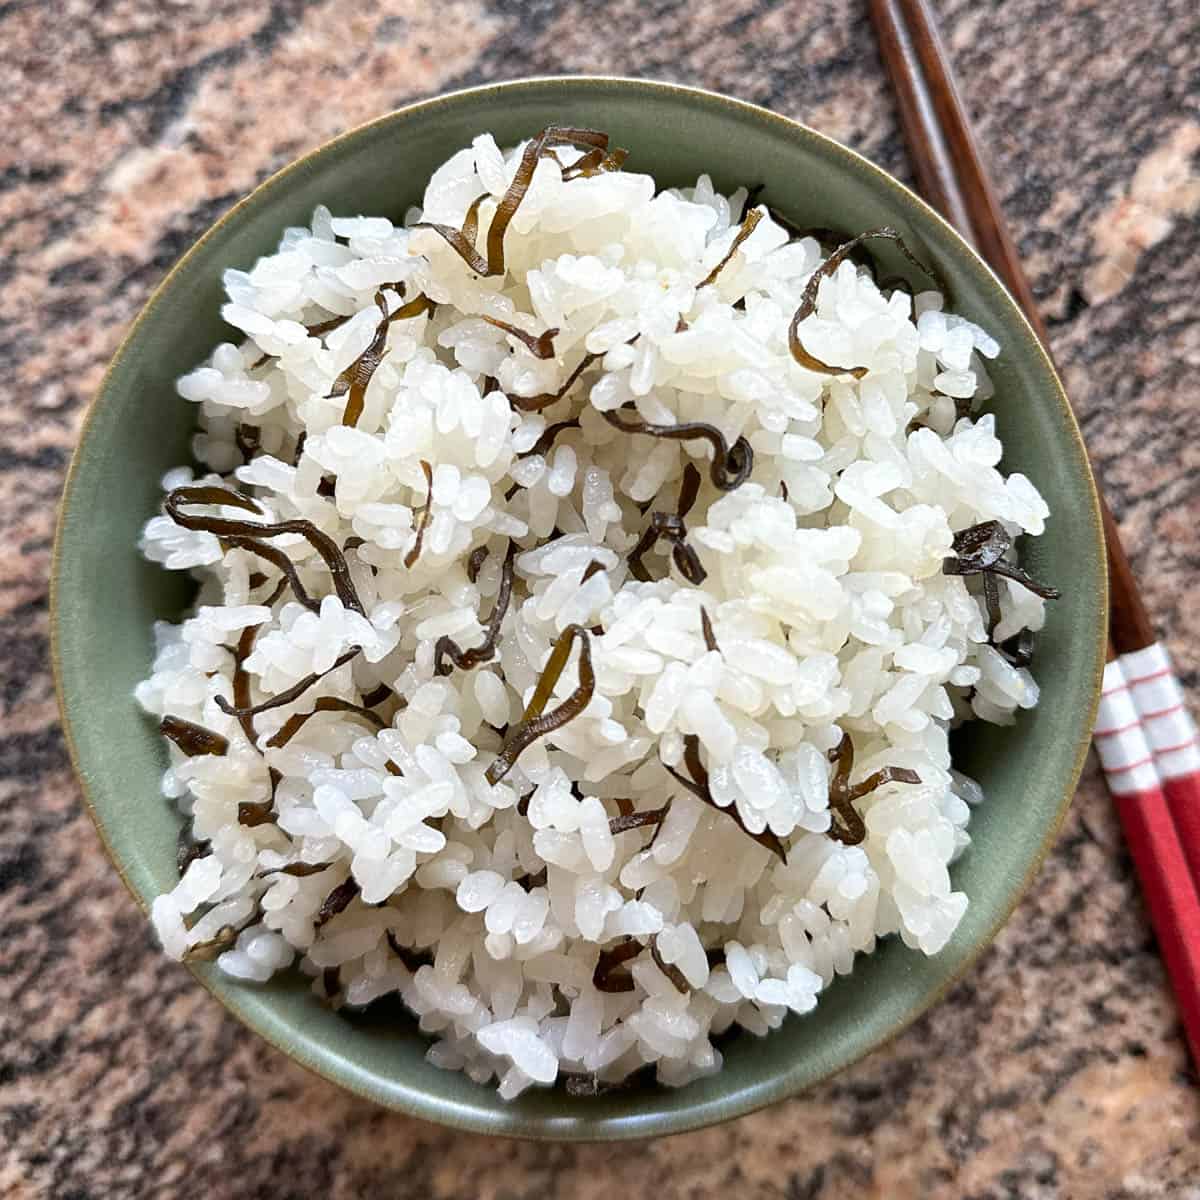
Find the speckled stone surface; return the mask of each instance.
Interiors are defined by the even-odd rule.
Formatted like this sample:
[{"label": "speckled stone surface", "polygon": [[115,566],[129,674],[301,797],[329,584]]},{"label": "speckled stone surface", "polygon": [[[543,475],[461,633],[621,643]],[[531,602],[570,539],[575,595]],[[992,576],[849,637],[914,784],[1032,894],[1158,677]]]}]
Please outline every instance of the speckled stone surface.
[{"label": "speckled stone surface", "polygon": [[[271,171],[339,131],[411,99],[470,83],[537,73],[624,72],[703,84],[804,119],[908,178],[895,115],[861,0],[771,3],[766,0],[615,0],[601,13],[581,0],[307,3],[18,0],[0,4],[0,363],[6,392],[0,411],[0,1032],[0,1197],[213,1197],[627,1198],[768,1200],[1200,1197],[1200,1094],[1106,793],[1090,765],[1060,842],[1009,926],[947,1001],[882,1051],[802,1098],[711,1131],[625,1148],[538,1146],[461,1135],[384,1112],[306,1073],[235,1024],[184,972],[157,956],[148,929],[105,858],[80,802],[57,723],[48,663],[47,584],[54,507],[83,412],[125,327],[173,261],[231,203]],[[946,36],[1052,333],[1055,351],[1147,592],[1196,704],[1200,682],[1200,327],[1194,318],[1200,242],[1200,11],[1193,1],[948,0],[940,5]]]}]

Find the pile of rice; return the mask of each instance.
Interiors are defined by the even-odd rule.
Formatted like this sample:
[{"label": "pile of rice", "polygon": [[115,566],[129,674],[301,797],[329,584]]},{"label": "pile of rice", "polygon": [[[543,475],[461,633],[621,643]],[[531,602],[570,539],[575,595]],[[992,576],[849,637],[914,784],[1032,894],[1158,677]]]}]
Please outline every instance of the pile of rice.
[{"label": "pile of rice", "polygon": [[[927,955],[944,947],[969,904],[947,870],[964,848],[977,786],[951,769],[948,728],[972,717],[1003,724],[1038,701],[1035,680],[989,644],[979,581],[942,573],[955,531],[996,519],[1013,535],[1041,533],[1048,508],[1024,475],[1003,475],[992,416],[961,416],[992,393],[982,361],[1000,350],[986,331],[944,310],[940,293],[881,292],[868,269],[845,261],[824,281],[800,335],[812,356],[866,373],[822,374],[789,355],[788,324],[827,248],[764,217],[710,286],[697,286],[731,249],[747,194],[719,195],[705,175],[691,189],[659,191],[650,175],[614,170],[563,182],[561,165],[544,157],[505,237],[506,273],[482,279],[424,219],[458,227],[478,194],[484,232],[520,158],[484,134],[441,166],[403,228],[383,218],[314,212],[311,227],[286,229],[277,253],[225,275],[225,321],[245,334],[177,383],[199,412],[198,479],[251,493],[268,520],[307,519],[344,546],[365,617],[344,606],[308,540],[275,537],[320,605],[317,615],[284,594],[261,604],[279,573],[251,553],[157,515],[144,528],[145,556],[201,583],[193,616],[157,627],[154,672],[136,691],[146,712],[190,720],[229,739],[227,754],[173,755],[162,784],[203,844],[176,886],[153,902],[153,924],[174,959],[216,941],[224,973],[258,983],[297,963],[326,1002],[357,1007],[397,992],[432,1039],[429,1061],[497,1085],[505,1098],[566,1076],[613,1083],[652,1063],[661,1082],[677,1086],[721,1067],[717,1037],[735,1025],[759,1035],[816,1006],[820,991],[886,934]],[[553,645],[570,623],[589,628],[596,692],[581,716],[530,746],[494,787],[484,774],[522,713]],[[709,444],[620,433],[600,414],[630,403],[649,422],[705,421],[754,447],[752,478],[728,493],[712,486]],[[654,582],[632,579],[626,557],[655,510],[672,512],[689,461],[704,477],[686,536],[708,574],[700,587],[683,580],[662,541],[644,559]],[[888,782],[858,802],[867,836],[854,846],[830,835],[830,752],[846,734],[853,740],[855,782],[886,766],[916,772],[920,783]],[[379,289],[389,310],[423,293],[437,309],[392,324],[357,427],[346,427],[335,381],[366,349],[380,320]],[[492,662],[434,677],[434,642],[448,634],[464,649],[481,643],[510,541],[516,544],[514,592]],[[256,717],[257,747],[215,698],[231,699],[235,645],[248,628],[259,627],[245,666],[256,702],[329,670],[297,700]],[[383,682],[396,694],[378,706],[384,730],[347,711],[318,711],[284,748],[265,747],[287,719],[326,695],[359,703]],[[1043,623],[1043,600],[1001,579],[999,641]],[[697,735],[715,803],[738,814],[742,826],[677,783],[687,735]],[[598,957],[637,940],[623,992],[595,987]],[[603,356],[545,413],[522,413],[509,400],[558,390],[585,354]],[[661,827],[610,832],[620,799],[638,811],[670,806]],[[555,327],[553,358],[542,360],[483,314],[538,334]],[[318,927],[321,905],[351,878],[354,899]],[[576,646],[549,706],[560,704],[579,683]],[[528,454],[549,424],[572,417],[546,456]],[[262,451],[244,463],[238,426],[257,426]],[[423,462],[432,466],[432,512],[410,568],[428,488]],[[270,820],[239,824],[239,805],[270,803]],[[787,863],[745,831],[777,834]],[[317,337],[304,327],[349,313],[352,319]],[[490,550],[472,584],[466,560],[482,546]],[[195,481],[183,466],[162,480],[167,490]],[[276,870],[293,863],[330,865],[303,877]],[[706,649],[702,606],[719,649]]]}]

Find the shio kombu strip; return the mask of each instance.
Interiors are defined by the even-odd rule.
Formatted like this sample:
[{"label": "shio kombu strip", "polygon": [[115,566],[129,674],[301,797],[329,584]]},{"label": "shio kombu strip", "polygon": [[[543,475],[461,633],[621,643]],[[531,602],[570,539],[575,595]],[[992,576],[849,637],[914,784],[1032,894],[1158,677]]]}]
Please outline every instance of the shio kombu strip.
[{"label": "shio kombu strip", "polygon": [[[589,631],[576,624],[566,626],[556,641],[533,694],[520,722],[510,730],[500,753],[485,773],[488,783],[495,785],[509,772],[521,753],[536,740],[562,727],[581,713],[591,701],[595,690],[595,677],[592,669]],[[543,715],[543,711],[566,664],[574,641],[581,643],[578,669],[579,685],[557,709]]]},{"label": "shio kombu strip", "polygon": [[740,436],[731,448],[718,428],[705,422],[682,422],[671,425],[655,424],[643,420],[633,408],[622,408],[603,412],[602,416],[610,425],[624,432],[672,440],[689,440],[702,439],[708,441],[714,453],[710,465],[710,477],[715,487],[723,491],[733,491],[748,479],[753,469],[753,450],[745,437]]},{"label": "shio kombu strip", "polygon": [[529,189],[538,161],[549,153],[554,146],[574,145],[608,151],[609,135],[598,131],[555,126],[548,126],[526,144],[512,182],[498,203],[486,237],[486,253],[482,256],[475,247],[478,204],[484,197],[477,198],[461,230],[434,222],[419,222],[412,228],[426,228],[436,231],[477,275],[488,277],[505,274],[504,235]]},{"label": "shio kombu strip", "polygon": [[871,239],[883,239],[895,242],[905,258],[946,291],[937,275],[911,253],[898,231],[887,226],[862,233],[839,246],[811,276],[802,295],[800,304],[792,318],[788,332],[789,348],[793,358],[802,366],[815,372],[835,375],[847,374],[860,379],[868,370],[864,367],[843,368],[826,364],[807,351],[799,339],[799,325],[815,312],[820,283],[825,278],[830,277],[858,246]]},{"label": "shio kombu strip", "polygon": [[684,764],[691,774],[690,778],[664,763],[664,768],[691,793],[718,812],[728,817],[750,838],[786,862],[786,850],[777,835],[765,828],[761,833],[753,833],[746,826],[735,805],[724,807],[718,805],[711,795],[708,772],[700,760],[699,738],[692,733],[684,738]]},{"label": "shio kombu strip", "polygon": [[906,768],[886,766],[853,786],[849,783],[854,761],[854,747],[849,734],[843,732],[841,741],[828,755],[836,767],[829,786],[829,805],[833,819],[828,836],[848,845],[858,845],[866,838],[866,827],[862,816],[854,806],[854,803],[888,782],[919,784],[923,781],[916,772]]},{"label": "shio kombu strip", "polygon": [[501,626],[508,609],[512,591],[516,543],[511,541],[503,565],[499,591],[486,627],[484,641],[478,646],[465,651],[448,635],[440,636],[435,644],[434,663],[434,676],[448,676],[453,666],[463,670],[470,670],[494,657]]}]

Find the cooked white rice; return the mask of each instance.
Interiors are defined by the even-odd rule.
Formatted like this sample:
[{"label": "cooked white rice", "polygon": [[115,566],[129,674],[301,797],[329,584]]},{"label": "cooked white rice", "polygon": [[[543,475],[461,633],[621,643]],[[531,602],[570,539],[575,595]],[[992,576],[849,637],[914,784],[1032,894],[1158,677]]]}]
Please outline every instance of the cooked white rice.
[{"label": "cooked white rice", "polygon": [[[764,218],[710,287],[696,287],[729,250],[747,194],[720,195],[703,175],[692,189],[658,191],[652,177],[627,171],[563,182],[558,164],[544,159],[506,237],[507,274],[480,279],[437,233],[316,209],[310,228],[286,229],[277,253],[225,276],[225,321],[245,334],[177,384],[200,413],[194,450],[207,475],[253,493],[269,520],[304,517],[337,540],[364,539],[349,559],[365,619],[336,598],[325,565],[301,536],[276,538],[321,606],[317,616],[286,593],[269,608],[252,600],[251,573],[279,576],[256,556],[156,515],[145,527],[144,554],[201,582],[193,616],[157,627],[154,672],[136,691],[147,712],[194,721],[229,739],[227,755],[172,756],[162,787],[211,846],[153,906],[154,926],[171,957],[244,925],[217,965],[230,976],[260,983],[298,961],[318,996],[356,1007],[397,991],[431,1037],[429,1061],[497,1084],[505,1097],[576,1072],[615,1082],[650,1063],[674,1086],[720,1068],[716,1037],[736,1025],[760,1035],[815,1007],[821,990],[889,933],[926,955],[945,947],[969,903],[947,870],[964,848],[977,787],[951,770],[947,729],[966,717],[1003,723],[1037,702],[1037,684],[988,644],[978,581],[942,574],[953,532],[996,518],[1013,534],[1040,534],[1048,509],[1029,479],[997,470],[1002,452],[991,415],[957,418],[956,403],[991,395],[982,360],[1000,349],[983,329],[944,311],[941,294],[886,293],[849,261],[820,285],[818,309],[800,329],[807,351],[830,363],[870,368],[862,378],[808,371],[790,357],[786,330],[823,250]],[[483,778],[563,628],[589,626],[596,694],[580,717],[528,748],[499,785]],[[477,194],[502,195],[518,164],[485,134],[434,173],[418,217],[457,226]],[[708,480],[709,445],[619,433],[600,414],[630,401],[648,422],[706,421],[754,446],[752,480],[725,494]],[[695,460],[705,480],[686,535],[708,573],[701,587],[683,580],[662,541],[645,558],[655,583],[632,580],[625,560],[653,510],[674,511],[684,465]],[[915,770],[921,783],[886,783],[857,803],[868,833],[858,846],[829,837],[829,753],[845,732],[854,740],[856,781],[886,766]],[[378,323],[377,288],[435,299],[437,312],[393,323],[356,429],[344,426],[334,381],[366,348]],[[258,716],[256,747],[214,700],[232,697],[233,646],[248,627],[260,627],[246,667],[258,702],[362,649],[296,701]],[[481,642],[510,539],[518,545],[515,591],[493,662],[434,678],[434,642],[447,634],[465,648]],[[382,732],[348,712],[318,712],[283,749],[264,745],[286,720],[325,695],[359,702],[382,682],[395,689]],[[787,846],[787,864],[676,782],[686,736],[697,734],[715,801]],[[599,954],[632,936],[645,946],[631,964],[633,990],[609,994],[592,984]],[[1002,579],[1000,639],[1043,624],[1043,601]],[[556,391],[586,352],[604,356],[543,415],[518,413],[507,399]],[[610,833],[620,798],[642,811],[671,803],[662,827]],[[542,362],[483,313],[538,334],[554,326],[554,358]],[[331,890],[352,876],[359,895],[317,930],[314,917]],[[269,767],[280,773],[273,819],[240,825],[237,806],[270,799]],[[427,492],[423,461],[433,466],[432,514],[415,566],[405,567]],[[234,436],[239,422],[260,426],[263,453],[244,466]],[[574,416],[545,459],[527,453],[549,423]],[[576,649],[550,703],[557,706],[578,684]],[[332,865],[307,877],[262,872],[294,862]],[[357,313],[322,339],[304,325]],[[472,585],[465,561],[481,545],[491,551]],[[719,650],[705,650],[700,609],[708,611]],[[163,479],[168,490],[194,479],[183,466]]]}]

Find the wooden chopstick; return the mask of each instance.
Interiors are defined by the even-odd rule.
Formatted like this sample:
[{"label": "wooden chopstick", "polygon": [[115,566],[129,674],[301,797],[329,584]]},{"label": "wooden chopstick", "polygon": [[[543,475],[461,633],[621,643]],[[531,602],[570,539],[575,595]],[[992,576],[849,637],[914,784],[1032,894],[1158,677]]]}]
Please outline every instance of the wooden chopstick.
[{"label": "wooden chopstick", "polygon": [[[1165,650],[1158,641],[1103,494],[1100,503],[1110,567],[1110,649],[1095,742],[1140,880],[1150,917],[1174,988],[1194,1062],[1200,1065],[1200,872],[1200,762],[1195,735]],[[884,61],[896,93],[901,122],[922,193],[982,255],[1003,280],[1049,353],[1047,332],[1003,217],[926,0],[870,0],[870,10]]]}]

